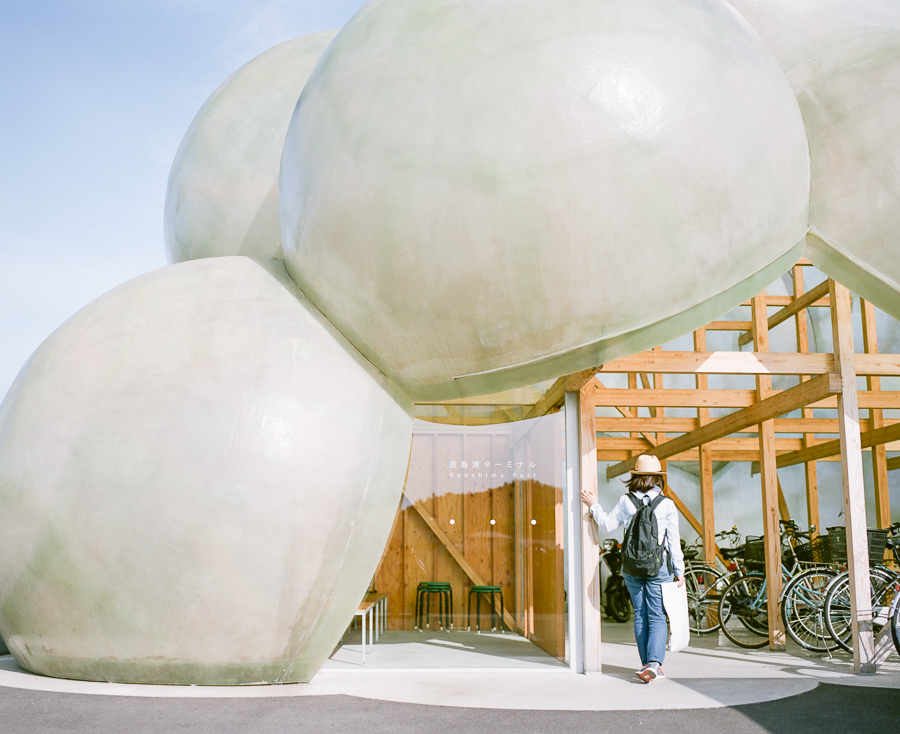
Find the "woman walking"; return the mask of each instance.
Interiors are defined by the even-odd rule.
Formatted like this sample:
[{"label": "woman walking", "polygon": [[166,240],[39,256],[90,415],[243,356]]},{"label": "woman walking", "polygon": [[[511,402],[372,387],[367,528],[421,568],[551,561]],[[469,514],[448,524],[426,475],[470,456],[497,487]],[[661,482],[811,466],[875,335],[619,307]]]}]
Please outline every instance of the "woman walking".
[{"label": "woman walking", "polygon": [[[642,663],[636,675],[646,683],[665,676],[662,666],[664,659],[668,634],[666,615],[663,605],[661,584],[675,580],[679,586],[684,584],[684,561],[680,543],[678,512],[673,501],[663,496],[664,474],[657,456],[642,455],[637,458],[635,467],[627,484],[628,492],[621,497],[611,512],[605,514],[594,491],[582,490],[582,497],[599,529],[608,533],[622,525],[626,525],[624,550],[625,556],[625,569],[623,573],[634,607],[634,633]],[[643,564],[646,569],[648,559],[629,559],[630,549],[639,543],[638,536],[646,543],[649,537],[643,528],[631,527],[641,507],[647,507],[638,521],[655,522],[655,542],[659,547],[653,549],[657,564],[658,572],[645,576],[628,574],[629,564],[633,571]]]}]

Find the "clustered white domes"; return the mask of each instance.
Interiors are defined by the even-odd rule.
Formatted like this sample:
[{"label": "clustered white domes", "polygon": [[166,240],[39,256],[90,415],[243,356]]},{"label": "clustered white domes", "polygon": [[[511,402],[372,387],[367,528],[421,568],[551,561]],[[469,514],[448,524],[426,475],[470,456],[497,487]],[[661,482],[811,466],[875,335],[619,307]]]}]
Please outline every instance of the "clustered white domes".
[{"label": "clustered white domes", "polygon": [[370,0],[343,29],[283,43],[243,66],[214,92],[190,127],[173,164],[165,208],[165,238],[171,266],[128,282],[74,315],[36,351],[0,408],[0,633],[23,668],[54,676],[139,682],[238,683],[309,680],[333,649],[375,570],[400,497],[408,457],[412,402],[490,393],[566,374],[663,343],[702,325],[755,294],[806,254],[820,268],[898,318],[899,267],[892,238],[900,217],[900,13],[895,2],[738,0]]}]

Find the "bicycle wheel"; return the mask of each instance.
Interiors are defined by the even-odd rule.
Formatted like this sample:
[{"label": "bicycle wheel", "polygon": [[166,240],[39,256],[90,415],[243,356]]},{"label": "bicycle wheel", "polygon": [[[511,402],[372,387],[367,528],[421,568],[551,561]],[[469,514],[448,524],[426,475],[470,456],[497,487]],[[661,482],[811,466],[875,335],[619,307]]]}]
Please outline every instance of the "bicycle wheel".
[{"label": "bicycle wheel", "polygon": [[765,577],[761,574],[749,574],[733,580],[723,592],[719,605],[719,617],[722,631],[729,640],[740,647],[751,649],[761,648],[768,644],[768,613]]},{"label": "bicycle wheel", "polygon": [[[852,635],[850,593],[849,572],[845,571],[836,577],[828,589],[825,597],[824,618],[826,629],[837,644],[846,651],[852,652]],[[878,567],[874,567],[869,569],[872,608],[883,605],[883,601],[893,590],[894,576],[888,570]]]},{"label": "bicycle wheel", "polygon": [[837,649],[838,645],[832,639],[824,623],[824,603],[828,586],[838,573],[826,568],[813,568],[794,576],[783,589],[781,608],[782,618],[788,635],[803,648],[816,652],[826,652]]},{"label": "bicycle wheel", "polygon": [[721,595],[727,583],[723,583],[725,575],[721,572],[708,566],[690,566],[685,573],[685,585],[688,601],[689,627],[691,631],[700,634],[707,634],[718,630],[720,626],[718,612],[718,608]]},{"label": "bicycle wheel", "polygon": [[891,628],[894,644],[898,655],[900,655],[900,595],[896,595],[892,607],[893,613],[891,616]]}]

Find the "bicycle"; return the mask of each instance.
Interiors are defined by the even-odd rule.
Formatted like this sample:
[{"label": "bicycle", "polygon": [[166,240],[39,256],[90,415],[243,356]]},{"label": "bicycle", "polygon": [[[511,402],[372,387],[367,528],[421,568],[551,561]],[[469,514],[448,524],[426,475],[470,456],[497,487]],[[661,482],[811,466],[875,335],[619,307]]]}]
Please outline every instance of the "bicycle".
[{"label": "bicycle", "polygon": [[[685,586],[688,599],[689,629],[697,634],[707,634],[717,631],[720,627],[718,615],[718,605],[719,593],[723,588],[722,581],[727,575],[717,568],[696,560],[700,554],[702,542],[700,539],[689,547],[682,542],[686,568],[685,573]],[[728,540],[734,545],[741,540],[737,527],[714,534],[717,539]],[[724,558],[735,558],[743,552],[741,547],[729,549],[722,548],[720,552]],[[727,551],[737,551],[728,555]]]},{"label": "bicycle", "polygon": [[896,593],[890,609],[889,619],[891,620],[891,629],[893,641],[898,655],[900,655],[900,593]]},{"label": "bicycle", "polygon": [[[743,564],[738,564],[731,580],[721,594],[718,611],[722,631],[729,640],[738,646],[749,649],[761,648],[768,644],[768,607],[764,544],[763,538],[748,536],[744,545]],[[804,639],[803,628],[805,618],[792,612],[801,609],[796,600],[808,597],[805,603],[811,603],[813,590],[802,583],[803,579],[811,577],[813,569],[805,573],[804,564],[804,546],[808,546],[815,528],[803,533],[794,521],[779,521],[783,531],[781,535],[781,570],[785,591],[791,591],[790,601],[792,614],[788,616],[797,638]],[[778,603],[783,608],[782,601],[785,597],[784,591]],[[796,578],[800,580],[791,587],[791,581]]]},{"label": "bicycle", "polygon": [[[873,620],[873,625],[877,629],[894,622],[889,610],[895,608],[900,589],[900,573],[892,570],[883,565],[884,549],[888,548],[892,553],[896,564],[900,565],[900,554],[897,541],[900,540],[900,521],[885,530],[868,530],[869,541],[870,567],[869,574]],[[850,600],[850,588],[849,569],[836,576],[827,590],[824,601],[824,620],[826,628],[836,645],[847,651],[852,653],[852,614]]]},{"label": "bicycle", "polygon": [[824,600],[830,585],[838,574],[833,561],[832,539],[827,534],[812,538],[815,529],[814,525],[808,533],[795,533],[796,537],[808,539],[807,543],[796,546],[793,550],[800,565],[813,565],[795,575],[785,584],[780,602],[782,618],[786,633],[801,647],[814,652],[830,652],[838,647],[829,636],[824,617]]}]

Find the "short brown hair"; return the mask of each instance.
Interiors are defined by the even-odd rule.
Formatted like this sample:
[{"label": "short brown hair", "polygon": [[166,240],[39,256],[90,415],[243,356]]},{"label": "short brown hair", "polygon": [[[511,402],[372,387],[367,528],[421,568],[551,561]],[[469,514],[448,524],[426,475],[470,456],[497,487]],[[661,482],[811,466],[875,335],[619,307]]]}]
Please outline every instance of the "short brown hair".
[{"label": "short brown hair", "polygon": [[637,474],[633,474],[627,484],[627,488],[629,492],[645,493],[655,487],[661,489],[663,488],[663,479],[660,475]]}]

